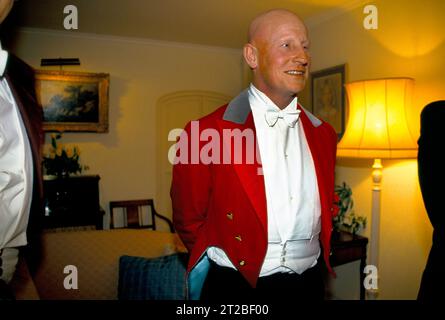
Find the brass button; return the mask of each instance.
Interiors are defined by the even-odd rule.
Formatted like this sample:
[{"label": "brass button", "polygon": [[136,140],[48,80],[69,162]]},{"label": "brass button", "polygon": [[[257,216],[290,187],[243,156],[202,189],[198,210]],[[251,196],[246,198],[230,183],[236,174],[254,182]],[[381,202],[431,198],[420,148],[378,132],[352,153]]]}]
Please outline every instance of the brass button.
[{"label": "brass button", "polygon": [[236,235],[238,236],[234,236],[236,237],[234,238],[240,242],[242,241],[242,239],[240,235]]},{"label": "brass button", "polygon": [[229,220],[233,220],[233,213],[232,212],[228,212],[227,215],[226,215]]},{"label": "brass button", "polygon": [[243,260],[241,260],[240,262],[239,260],[239,265],[242,266],[243,266],[247,263]]}]

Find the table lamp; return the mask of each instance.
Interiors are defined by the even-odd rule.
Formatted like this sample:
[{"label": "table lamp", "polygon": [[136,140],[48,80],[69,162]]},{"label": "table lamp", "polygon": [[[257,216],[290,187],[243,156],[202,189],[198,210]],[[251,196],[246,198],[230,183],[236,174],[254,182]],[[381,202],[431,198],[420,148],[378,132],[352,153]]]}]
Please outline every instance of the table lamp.
[{"label": "table lamp", "polygon": [[[349,103],[349,115],[346,130],[338,146],[337,156],[343,158],[367,158],[374,159],[372,175],[373,180],[370,246],[370,257],[369,264],[378,268],[379,242],[380,200],[382,173],[382,164],[381,159],[392,159],[413,158],[417,157],[417,141],[410,132],[407,120],[407,111],[411,106],[414,80],[409,78],[388,78],[382,79],[358,81],[345,84]],[[379,288],[367,290],[368,298],[377,298]]]}]

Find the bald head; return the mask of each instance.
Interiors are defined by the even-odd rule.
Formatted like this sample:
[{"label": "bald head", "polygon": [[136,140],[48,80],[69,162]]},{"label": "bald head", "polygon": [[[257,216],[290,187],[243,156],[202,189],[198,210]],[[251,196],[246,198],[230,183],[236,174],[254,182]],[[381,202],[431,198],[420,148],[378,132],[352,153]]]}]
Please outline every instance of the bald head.
[{"label": "bald head", "polygon": [[307,79],[310,65],[309,45],[309,41],[306,27],[300,18],[292,12],[284,9],[274,9],[261,14],[254,19],[250,25],[248,37],[250,41],[243,47],[243,54],[246,62],[253,72],[253,85],[267,96],[280,108],[285,108],[304,87]]},{"label": "bald head", "polygon": [[248,34],[248,42],[253,43],[259,39],[265,37],[267,32],[272,30],[283,21],[292,21],[306,29],[302,21],[296,14],[291,11],[284,9],[273,9],[260,14],[254,18],[249,27]]}]

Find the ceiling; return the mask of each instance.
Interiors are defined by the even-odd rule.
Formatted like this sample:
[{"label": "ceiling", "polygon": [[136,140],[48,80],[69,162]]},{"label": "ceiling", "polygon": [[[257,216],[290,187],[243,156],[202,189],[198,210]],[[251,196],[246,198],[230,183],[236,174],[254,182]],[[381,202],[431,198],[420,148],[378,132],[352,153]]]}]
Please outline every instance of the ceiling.
[{"label": "ceiling", "polygon": [[20,0],[15,2],[12,14],[15,26],[33,28],[63,30],[64,6],[68,4],[75,5],[78,10],[78,30],[73,32],[91,33],[127,37],[147,38],[151,39],[235,48],[241,48],[245,41],[248,24],[258,13],[273,8],[285,8],[294,11],[302,18],[307,21],[329,13],[354,7],[365,1],[361,0],[214,0],[74,0],[67,1],[61,0]]}]

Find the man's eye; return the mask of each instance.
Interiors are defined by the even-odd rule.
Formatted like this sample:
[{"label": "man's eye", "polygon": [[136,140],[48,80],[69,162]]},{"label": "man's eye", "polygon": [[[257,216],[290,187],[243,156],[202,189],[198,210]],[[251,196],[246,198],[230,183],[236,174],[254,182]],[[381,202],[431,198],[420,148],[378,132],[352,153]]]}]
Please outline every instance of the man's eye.
[{"label": "man's eye", "polygon": [[288,43],[284,43],[280,46],[285,47],[289,47],[289,44]]}]

